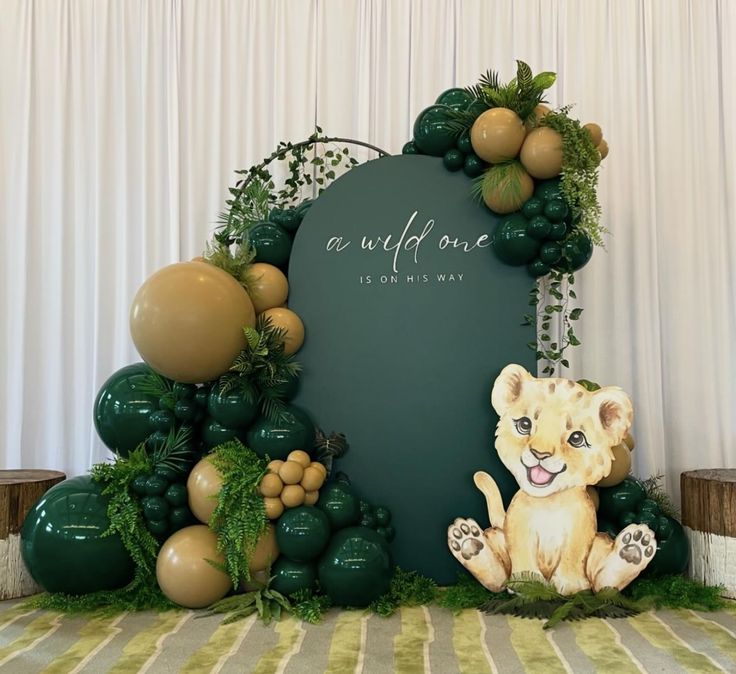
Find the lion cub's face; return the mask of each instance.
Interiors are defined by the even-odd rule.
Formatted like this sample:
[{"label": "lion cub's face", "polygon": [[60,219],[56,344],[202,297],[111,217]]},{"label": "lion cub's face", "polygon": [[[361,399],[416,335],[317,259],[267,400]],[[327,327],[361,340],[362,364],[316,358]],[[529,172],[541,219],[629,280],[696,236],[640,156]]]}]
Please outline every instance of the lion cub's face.
[{"label": "lion cub's face", "polygon": [[537,379],[519,365],[508,365],[494,382],[492,404],[500,418],[496,433],[496,448],[502,461],[515,477],[522,490],[532,496],[546,496],[571,487],[593,485],[610,473],[613,457],[611,447],[620,443],[632,423],[633,411],[631,401],[623,391],[616,387],[607,387],[591,393],[575,382],[564,379]]}]

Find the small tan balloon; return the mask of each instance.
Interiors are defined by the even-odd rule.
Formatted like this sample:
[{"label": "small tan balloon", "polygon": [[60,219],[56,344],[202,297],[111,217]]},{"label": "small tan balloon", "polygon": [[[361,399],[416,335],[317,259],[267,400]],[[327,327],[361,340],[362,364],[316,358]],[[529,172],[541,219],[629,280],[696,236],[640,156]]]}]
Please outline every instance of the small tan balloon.
[{"label": "small tan balloon", "polygon": [[318,502],[319,496],[319,491],[309,491],[305,493],[304,505],[313,505]]},{"label": "small tan balloon", "polygon": [[521,149],[520,160],[527,172],[536,179],[546,179],[558,176],[561,172],[563,156],[563,147],[561,134],[551,128],[542,126],[534,129],[528,134]]},{"label": "small tan balloon", "polygon": [[605,159],[609,153],[609,147],[604,138],[598,145],[597,148],[600,154],[601,159]]},{"label": "small tan balloon", "polygon": [[265,510],[267,518],[271,520],[277,519],[284,513],[284,505],[279,497],[265,497],[264,502]]},{"label": "small tan balloon", "polygon": [[314,461],[309,464],[309,467],[315,468],[321,471],[324,477],[326,478],[327,474],[327,470],[323,463],[318,462]]},{"label": "small tan balloon", "polygon": [[194,525],[179,530],[164,542],[158,554],[156,566],[156,578],[165,596],[175,603],[187,608],[203,608],[224,597],[232,587],[229,575],[211,565],[208,560],[221,564],[225,562],[224,556],[217,551],[217,535],[205,525]]},{"label": "small tan balloon", "polygon": [[546,105],[540,103],[535,107],[534,111],[534,123],[526,122],[525,127],[526,131],[528,132],[537,127],[539,123],[545,116],[551,112],[550,108]]},{"label": "small tan balloon", "polygon": [[299,463],[287,460],[281,467],[279,470],[279,476],[285,485],[291,485],[298,484],[302,479],[304,472],[303,466]]},{"label": "small tan balloon", "polygon": [[603,136],[601,128],[598,124],[594,123],[587,123],[582,126],[590,133],[594,145],[597,146],[601,143]]},{"label": "small tan balloon", "polygon": [[273,526],[269,524],[266,530],[259,539],[249,562],[249,571],[253,573],[264,570],[272,564],[278,558],[280,553],[276,541],[275,530]]},{"label": "small tan balloon", "polygon": [[493,166],[488,169],[488,174],[497,174],[498,177],[484,180],[483,187],[483,199],[488,208],[498,214],[506,214],[519,210],[524,203],[532,196],[534,188],[533,180],[520,164],[517,163],[513,166]]},{"label": "small tan balloon", "polygon": [[304,474],[300,483],[301,485],[307,492],[319,490],[324,482],[325,476],[319,469],[309,466],[304,470]]},{"label": "small tan balloon", "polygon": [[231,275],[213,265],[199,262],[183,262],[170,265],[156,272],[144,282],[133,299],[130,312],[130,330],[134,344],[145,361],[157,372],[169,378],[182,383],[199,383],[213,380],[227,371],[246,343],[243,327],[255,325],[255,312],[251,301],[244,289]]},{"label": "small tan balloon", "polygon": [[526,130],[520,117],[512,110],[501,107],[496,107],[483,112],[476,120],[471,129],[471,144],[475,153],[482,159],[490,163],[504,162],[515,158],[518,154],[526,134]]},{"label": "small tan balloon", "polygon": [[266,497],[278,497],[284,486],[282,481],[278,475],[273,473],[269,473],[264,476],[259,487],[261,494]]},{"label": "small tan balloon", "polygon": [[298,507],[304,503],[306,491],[298,484],[286,485],[280,496],[281,501],[286,508]]},{"label": "small tan balloon", "polygon": [[614,456],[614,461],[612,462],[611,473],[596,484],[600,487],[611,487],[620,484],[630,473],[632,463],[631,458],[631,453],[626,444],[622,443],[611,448]]},{"label": "small tan balloon", "polygon": [[600,502],[598,490],[594,487],[588,486],[586,490],[593,503],[595,510],[598,511]]},{"label": "small tan balloon", "polygon": [[187,482],[188,497],[190,510],[201,523],[208,524],[214,510],[217,505],[217,496],[222,488],[223,480],[222,476],[209,459],[205,457],[196,464],[190,473]]},{"label": "small tan balloon", "polygon": [[295,450],[290,452],[286,459],[289,461],[293,461],[299,463],[304,468],[308,467],[311,463],[311,459],[308,453],[302,450]]},{"label": "small tan balloon", "polygon": [[273,326],[283,328],[285,332],[285,345],[284,354],[291,355],[297,352],[303,344],[305,331],[303,323],[297,314],[289,309],[277,307],[264,311],[262,315],[270,318]]},{"label": "small tan balloon", "polygon": [[630,451],[633,451],[635,447],[635,441],[633,435],[629,432],[628,431],[624,437],[623,441],[626,445]]},{"label": "small tan balloon", "polygon": [[280,469],[284,462],[283,460],[272,460],[267,466],[270,471],[274,473],[278,473],[279,469]]},{"label": "small tan balloon", "polygon": [[253,303],[256,313],[259,314],[268,309],[281,306],[285,303],[289,290],[288,280],[281,270],[273,265],[265,263],[253,263],[248,270],[249,294]]}]

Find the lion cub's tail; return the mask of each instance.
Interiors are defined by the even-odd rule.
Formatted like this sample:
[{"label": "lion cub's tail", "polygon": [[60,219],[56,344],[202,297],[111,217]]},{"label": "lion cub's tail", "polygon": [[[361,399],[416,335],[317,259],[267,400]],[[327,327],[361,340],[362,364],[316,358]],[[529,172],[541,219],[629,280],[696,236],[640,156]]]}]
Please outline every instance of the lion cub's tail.
[{"label": "lion cub's tail", "polygon": [[482,492],[485,497],[487,506],[489,519],[491,526],[498,528],[503,528],[505,520],[505,511],[499,488],[491,476],[487,472],[479,471],[474,474],[474,482],[477,488]]}]

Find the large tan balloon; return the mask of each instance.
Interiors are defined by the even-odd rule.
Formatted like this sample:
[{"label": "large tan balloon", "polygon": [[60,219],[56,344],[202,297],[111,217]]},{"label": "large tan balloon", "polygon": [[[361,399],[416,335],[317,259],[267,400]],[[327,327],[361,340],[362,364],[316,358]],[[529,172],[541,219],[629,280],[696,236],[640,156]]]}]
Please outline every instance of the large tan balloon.
[{"label": "large tan balloon", "polygon": [[257,315],[268,309],[283,306],[288,296],[289,288],[288,281],[283,272],[273,265],[265,263],[253,263],[248,271],[249,289],[249,294],[254,306]]},{"label": "large tan balloon", "polygon": [[548,127],[543,126],[534,129],[528,134],[522,146],[520,154],[520,160],[528,173],[536,179],[546,179],[558,176],[562,170],[563,150],[562,137],[558,132]]},{"label": "large tan balloon", "polygon": [[476,120],[471,129],[471,144],[475,153],[482,159],[490,163],[498,163],[510,160],[517,156],[524,140],[526,132],[523,122],[517,114],[508,108],[492,108],[482,113]]},{"label": "large tan balloon", "polygon": [[485,180],[483,186],[483,199],[486,205],[494,212],[500,214],[506,214],[519,210],[524,203],[532,196],[534,188],[534,181],[517,161],[514,168],[503,166],[492,166],[488,170],[491,174],[497,173],[499,177]]},{"label": "large tan balloon", "polygon": [[601,143],[603,136],[601,128],[598,124],[594,123],[586,123],[583,127],[588,131],[590,135],[594,145],[597,146]]},{"label": "large tan balloon", "polygon": [[208,560],[224,565],[224,556],[217,551],[217,536],[205,525],[195,525],[181,529],[164,542],[158,555],[156,566],[156,577],[161,590],[171,601],[188,608],[203,608],[224,597],[230,590],[232,586],[229,575],[211,565]]},{"label": "large tan balloon", "polygon": [[600,154],[601,159],[605,159],[609,153],[609,147],[607,141],[603,138],[599,144],[598,144],[597,148]]},{"label": "large tan balloon", "polygon": [[275,530],[273,526],[269,524],[266,530],[257,543],[249,563],[249,571],[253,573],[264,570],[276,561],[280,553],[276,541]]},{"label": "large tan balloon", "polygon": [[213,380],[228,370],[235,358],[246,345],[243,327],[255,325],[255,312],[252,302],[243,288],[231,275],[211,264],[199,262],[183,262],[170,265],[155,273],[142,284],[133,301],[130,313],[130,329],[134,344],[145,361],[157,372],[176,381],[187,383],[198,383]]},{"label": "large tan balloon", "polygon": [[303,323],[297,314],[289,309],[279,307],[266,310],[262,316],[270,318],[274,327],[279,327],[285,329],[285,347],[284,354],[291,355],[297,352],[302,346],[305,332]]},{"label": "large tan balloon", "polygon": [[610,474],[596,484],[600,487],[611,487],[620,484],[630,473],[632,462],[631,457],[631,453],[626,444],[622,443],[611,448],[615,459],[613,460]]},{"label": "large tan balloon", "polygon": [[217,498],[223,483],[222,475],[215,467],[208,458],[203,458],[194,467],[190,473],[187,482],[188,497],[190,510],[199,521],[207,525],[218,502]]}]

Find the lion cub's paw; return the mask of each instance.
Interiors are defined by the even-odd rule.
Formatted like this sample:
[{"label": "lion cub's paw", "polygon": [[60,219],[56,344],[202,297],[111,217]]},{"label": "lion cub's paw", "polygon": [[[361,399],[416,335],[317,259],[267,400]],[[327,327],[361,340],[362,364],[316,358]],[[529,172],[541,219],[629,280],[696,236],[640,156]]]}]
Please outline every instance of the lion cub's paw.
[{"label": "lion cub's paw", "polygon": [[464,564],[481,553],[487,547],[483,539],[483,531],[474,519],[471,518],[467,519],[457,518],[448,529],[448,546],[455,557]]},{"label": "lion cub's paw", "polygon": [[656,551],[656,541],[654,533],[648,526],[640,524],[630,524],[621,531],[616,538],[614,544],[614,552],[624,561],[642,570],[646,567],[653,557]]}]

